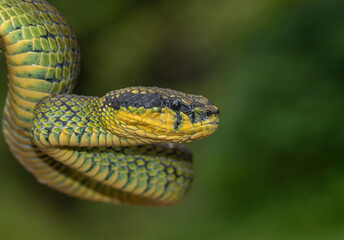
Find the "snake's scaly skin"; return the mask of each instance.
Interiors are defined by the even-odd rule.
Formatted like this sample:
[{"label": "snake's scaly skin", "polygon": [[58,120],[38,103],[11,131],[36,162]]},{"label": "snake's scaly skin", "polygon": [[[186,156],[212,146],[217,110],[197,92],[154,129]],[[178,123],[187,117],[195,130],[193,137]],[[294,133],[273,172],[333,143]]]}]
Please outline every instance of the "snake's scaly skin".
[{"label": "snake's scaly skin", "polygon": [[[212,104],[202,97],[191,95],[190,99],[201,103],[193,106],[197,109],[206,104],[216,114],[210,117],[204,113],[190,115],[182,112],[177,114],[165,106],[170,96],[156,95],[167,91],[156,88],[135,88],[114,92],[104,98],[70,95],[75,84],[79,69],[79,48],[74,34],[64,17],[50,4],[42,0],[0,0],[0,44],[4,47],[8,67],[9,89],[4,110],[3,125],[4,134],[11,151],[21,164],[34,175],[38,181],[66,194],[76,197],[91,200],[118,203],[160,205],[174,204],[180,200],[189,189],[193,176],[190,151],[176,142],[189,141],[205,137],[216,130],[217,125],[203,123],[217,121],[218,111]],[[129,95],[137,102],[136,96],[151,97],[150,102],[139,100],[142,106],[127,106],[132,103],[123,98],[123,94]],[[150,128],[147,123],[164,116],[163,123],[166,130]],[[117,97],[116,110],[110,101]],[[146,123],[141,125],[135,122],[138,118]],[[171,94],[182,95],[177,92],[167,92]],[[129,137],[125,136],[130,133],[135,135]],[[176,131],[180,136],[172,135]],[[175,143],[160,143],[166,141]],[[161,103],[155,100],[161,99]]]}]

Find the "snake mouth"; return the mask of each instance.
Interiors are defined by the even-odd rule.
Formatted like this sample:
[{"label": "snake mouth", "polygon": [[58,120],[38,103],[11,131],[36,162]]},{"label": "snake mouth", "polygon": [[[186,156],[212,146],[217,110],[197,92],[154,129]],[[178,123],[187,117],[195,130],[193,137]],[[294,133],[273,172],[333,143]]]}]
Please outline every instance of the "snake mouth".
[{"label": "snake mouth", "polygon": [[209,126],[213,128],[214,126],[218,126],[219,124],[219,118],[215,117],[217,118],[214,117],[214,118],[202,124],[202,126],[206,127]]},{"label": "snake mouth", "polygon": [[212,134],[217,130],[219,121],[212,121],[214,122],[209,122],[201,125],[197,131],[189,136],[187,141],[185,142],[190,142],[195,140],[199,140],[204,138]]}]

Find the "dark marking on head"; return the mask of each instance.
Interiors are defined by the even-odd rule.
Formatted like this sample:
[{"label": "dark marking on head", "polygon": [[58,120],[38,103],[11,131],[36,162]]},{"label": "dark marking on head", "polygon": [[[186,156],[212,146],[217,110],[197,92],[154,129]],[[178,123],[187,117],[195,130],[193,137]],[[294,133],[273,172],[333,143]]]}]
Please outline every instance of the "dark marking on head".
[{"label": "dark marking on head", "polygon": [[195,113],[194,112],[190,112],[189,111],[188,116],[193,124],[194,123],[195,123],[196,118],[195,117]]},{"label": "dark marking on head", "polygon": [[181,112],[187,115],[193,123],[204,120],[212,116],[213,114],[218,115],[218,108],[213,105],[209,100],[199,95],[187,94],[174,90],[155,87],[131,87],[113,91],[105,95],[102,104],[107,105],[118,111],[122,107],[129,109],[129,107],[139,108],[142,107],[149,109],[156,108],[160,111],[166,107],[172,110],[176,113],[175,128],[177,129],[181,122],[182,119]]},{"label": "dark marking on head", "polygon": [[180,113],[181,112],[177,112],[176,117],[174,123],[174,129],[177,130],[178,130],[179,127],[181,123],[182,117]]},{"label": "dark marking on head", "polygon": [[137,89],[133,88],[128,91],[123,91],[119,90],[110,92],[106,95],[106,99],[104,104],[110,105],[112,107],[116,110],[120,109],[122,107],[126,108],[133,107],[139,108],[142,107],[149,109],[156,107],[160,109],[167,106],[170,100],[167,96],[164,99],[163,95],[157,92],[152,92],[146,91],[143,94],[142,91],[134,91]]}]

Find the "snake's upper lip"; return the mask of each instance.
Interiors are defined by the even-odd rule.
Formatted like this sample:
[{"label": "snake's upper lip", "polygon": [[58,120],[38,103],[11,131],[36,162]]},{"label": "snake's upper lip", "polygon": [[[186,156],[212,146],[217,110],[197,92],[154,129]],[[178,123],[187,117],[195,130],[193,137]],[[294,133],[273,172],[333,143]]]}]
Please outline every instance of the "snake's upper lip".
[{"label": "snake's upper lip", "polygon": [[214,119],[216,120],[210,121],[207,123],[205,124],[210,125],[218,125],[219,123],[219,119]]}]

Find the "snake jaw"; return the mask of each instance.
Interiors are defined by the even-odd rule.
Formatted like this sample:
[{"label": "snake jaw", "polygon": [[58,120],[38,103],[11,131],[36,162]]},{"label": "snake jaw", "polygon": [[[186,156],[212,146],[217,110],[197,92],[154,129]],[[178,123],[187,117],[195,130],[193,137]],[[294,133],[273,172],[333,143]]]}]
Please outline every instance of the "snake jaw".
[{"label": "snake jaw", "polygon": [[79,47],[74,33],[61,13],[44,0],[0,0],[0,44],[5,46],[9,78],[9,90],[4,111],[4,135],[14,156],[41,182],[59,191],[74,197],[96,201],[117,203],[155,205],[170,205],[179,202],[189,189],[193,178],[192,161],[191,153],[179,144],[145,144],[161,142],[183,142],[201,138],[213,133],[218,126],[214,123],[218,117],[215,106],[204,97],[156,87],[131,87],[110,92],[102,98],[69,94],[75,85],[80,68]]},{"label": "snake jaw", "polygon": [[[113,134],[125,138],[135,139],[140,142],[149,143],[167,142],[180,143],[203,138],[213,134],[216,130],[219,117],[219,110],[207,99],[201,96],[187,94],[170,89],[154,88],[132,87],[124,89],[113,91],[101,98],[100,105],[101,115],[103,119],[104,127]],[[123,96],[130,97],[128,101],[122,100]],[[138,96],[143,97],[142,101],[136,98]],[[171,98],[166,94],[171,94]]]}]

